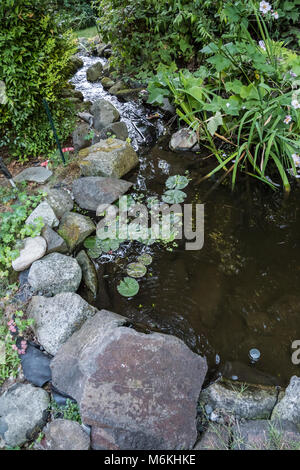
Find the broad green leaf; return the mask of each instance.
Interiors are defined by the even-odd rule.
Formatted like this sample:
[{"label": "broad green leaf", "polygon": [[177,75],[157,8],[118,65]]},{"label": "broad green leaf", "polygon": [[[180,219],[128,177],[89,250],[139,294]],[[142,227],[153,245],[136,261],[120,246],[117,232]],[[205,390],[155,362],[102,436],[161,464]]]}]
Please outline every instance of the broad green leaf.
[{"label": "broad green leaf", "polygon": [[125,277],[120,283],[117,287],[118,292],[123,296],[126,297],[132,297],[136,295],[139,291],[139,286],[138,282],[134,279],[129,277]]}]

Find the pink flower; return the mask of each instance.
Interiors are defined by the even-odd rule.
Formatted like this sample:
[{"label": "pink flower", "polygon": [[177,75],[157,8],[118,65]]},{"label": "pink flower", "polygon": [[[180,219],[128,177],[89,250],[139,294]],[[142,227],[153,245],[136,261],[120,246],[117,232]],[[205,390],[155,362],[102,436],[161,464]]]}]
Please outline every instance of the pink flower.
[{"label": "pink flower", "polygon": [[49,162],[48,160],[45,161],[40,164],[40,166],[45,167],[47,167]]},{"label": "pink flower", "polygon": [[72,147],[66,147],[68,148],[63,148],[62,151],[63,153],[68,152],[73,152],[74,150],[74,148]]},{"label": "pink flower", "polygon": [[14,344],[13,343],[12,348],[13,350],[18,351],[18,349],[16,345]]},{"label": "pink flower", "polygon": [[9,328],[9,331],[14,332],[16,332],[16,328],[15,327],[11,325]]},{"label": "pink flower", "polygon": [[288,124],[292,121],[292,117],[290,115],[286,115],[286,116],[283,122],[286,124]]}]

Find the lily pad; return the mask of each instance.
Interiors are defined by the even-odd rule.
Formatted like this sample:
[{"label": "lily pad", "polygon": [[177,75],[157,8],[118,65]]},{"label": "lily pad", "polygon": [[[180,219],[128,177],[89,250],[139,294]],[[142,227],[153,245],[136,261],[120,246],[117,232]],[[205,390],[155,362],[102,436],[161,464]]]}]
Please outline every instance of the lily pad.
[{"label": "lily pad", "polygon": [[176,175],[168,178],[166,182],[166,187],[170,189],[177,189],[179,190],[185,188],[189,183],[189,178],[188,178],[185,176],[180,175]]},{"label": "lily pad", "polygon": [[170,204],[179,204],[183,202],[187,196],[185,192],[182,191],[177,189],[172,189],[174,190],[169,190],[164,193],[162,197],[162,200],[167,203]]},{"label": "lily pad", "polygon": [[151,264],[153,259],[152,260],[152,256],[146,253],[141,255],[138,258],[138,262],[144,264],[142,265],[147,266]]},{"label": "lily pad", "polygon": [[127,274],[132,277],[137,278],[143,277],[146,274],[147,270],[147,269],[144,264],[140,263],[130,263],[127,267]]},{"label": "lily pad", "polygon": [[117,287],[118,292],[123,296],[126,297],[132,297],[136,295],[139,291],[139,286],[138,282],[134,279],[129,277],[125,277],[120,283]]}]

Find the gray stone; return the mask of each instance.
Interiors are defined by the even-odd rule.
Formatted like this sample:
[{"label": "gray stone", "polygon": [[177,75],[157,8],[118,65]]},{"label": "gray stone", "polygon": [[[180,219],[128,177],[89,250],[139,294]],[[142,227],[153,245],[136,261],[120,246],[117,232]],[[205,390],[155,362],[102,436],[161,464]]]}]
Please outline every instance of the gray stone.
[{"label": "gray stone", "polygon": [[118,80],[113,86],[108,89],[109,93],[114,95],[118,92],[126,88],[127,87],[125,83],[121,80]]},{"label": "gray stone", "polygon": [[3,439],[6,446],[13,447],[20,446],[29,440],[33,439],[45,424],[47,417],[47,409],[49,405],[49,396],[47,392],[41,388],[37,388],[29,384],[18,384],[7,390],[0,398],[0,437]]},{"label": "gray stone", "polygon": [[91,107],[91,112],[94,117],[94,127],[96,131],[100,131],[112,123],[119,120],[120,116],[118,111],[108,100],[101,99],[93,103]]},{"label": "gray stone", "polygon": [[172,151],[195,151],[199,150],[198,140],[197,137],[196,133],[188,128],[183,128],[172,135],[169,146]]},{"label": "gray stone", "polygon": [[283,397],[276,406],[273,411],[271,419],[277,419],[290,421],[295,424],[300,425],[300,377],[294,376],[291,379]]},{"label": "gray stone", "polygon": [[52,229],[48,226],[46,225],[43,229],[41,234],[43,238],[44,238],[47,244],[47,249],[46,254],[49,254],[55,252],[62,253],[64,254],[68,252],[68,248],[66,243],[65,240]]},{"label": "gray stone", "polygon": [[232,441],[232,448],[235,450],[300,450],[300,433],[295,425],[287,421],[278,422],[266,420],[257,420],[241,423],[237,423],[232,429],[233,440]]},{"label": "gray stone", "polygon": [[5,105],[7,103],[6,86],[4,81],[0,80],[0,103],[1,105]]},{"label": "gray stone", "polygon": [[94,265],[84,250],[81,250],[76,257],[76,259],[81,268],[82,272],[82,278],[85,284],[88,288],[93,294],[95,296],[97,295],[98,287],[98,279],[96,270]]},{"label": "gray stone", "polygon": [[227,426],[220,424],[216,424],[210,423],[207,430],[203,434],[200,440],[193,449],[196,450],[225,450],[229,449],[230,437],[230,430]]},{"label": "gray stone", "polygon": [[104,57],[104,52],[111,47],[110,46],[109,44],[105,44],[101,43],[99,44],[98,44],[96,48],[96,52],[99,57]]},{"label": "gray stone", "polygon": [[91,82],[95,82],[99,80],[102,74],[103,70],[103,66],[101,62],[96,62],[98,63],[94,64],[88,68],[86,74],[87,80]]},{"label": "gray stone", "polygon": [[117,98],[121,100],[126,101],[136,100],[139,96],[140,92],[144,89],[142,88],[125,88],[123,89],[118,91],[114,93]]},{"label": "gray stone", "polygon": [[81,425],[77,422],[69,420],[63,419],[56,419],[47,425],[44,431],[45,435],[42,445],[45,450],[68,450],[72,451],[79,450],[89,450],[90,444],[90,439],[87,433],[83,429]]},{"label": "gray stone", "polygon": [[39,260],[34,262],[29,270],[28,281],[34,292],[40,292],[46,295],[54,295],[63,292],[76,292],[80,284],[82,276],[81,269],[77,262],[74,258],[58,253],[52,253]]},{"label": "gray stone", "polygon": [[87,112],[78,112],[77,115],[78,117],[87,123],[92,127],[93,123],[93,115]]},{"label": "gray stone", "polygon": [[73,251],[75,247],[79,245],[90,235],[95,231],[95,226],[93,222],[89,217],[74,212],[70,212],[65,214],[61,220],[59,227],[58,233],[66,242],[70,250]]},{"label": "gray stone", "polygon": [[114,178],[96,177],[83,177],[73,181],[73,192],[76,203],[83,209],[94,211],[96,211],[100,204],[109,205],[113,203],[130,189],[132,185],[132,183],[119,179]]},{"label": "gray stone", "polygon": [[120,121],[122,122],[116,122],[109,125],[102,130],[99,135],[98,138],[97,142],[93,140],[93,144],[94,142],[96,143],[103,139],[106,139],[110,137],[115,137],[116,139],[123,140],[125,141],[128,137],[128,130],[125,122]]},{"label": "gray stone", "polygon": [[198,396],[207,370],[206,360],[195,354],[180,340],[172,336],[157,333],[149,334],[140,333],[131,328],[121,326],[125,319],[110,312],[101,311],[83,325],[60,349],[51,364],[53,381],[53,385],[61,391],[75,398],[79,404],[82,419],[84,424],[91,426],[92,447],[96,449],[117,450],[165,450],[192,449],[197,436],[196,423],[196,412]]},{"label": "gray stone", "polygon": [[49,180],[53,173],[51,171],[44,167],[39,166],[37,167],[31,167],[27,168],[14,177],[14,181],[17,182],[27,181],[32,182],[40,183],[40,184],[44,183]]},{"label": "gray stone", "polygon": [[84,176],[102,176],[120,178],[134,168],[139,162],[138,156],[130,144],[121,140],[109,138],[105,140],[100,140],[100,142],[80,151],[79,154],[80,159],[79,166]]},{"label": "gray stone", "polygon": [[33,297],[27,309],[28,317],[33,318],[34,322],[33,328],[39,342],[50,355],[55,355],[62,344],[64,344],[73,333],[80,328],[83,323],[97,312],[95,308],[91,306],[77,294],[69,292],[65,292],[49,298],[48,297],[38,296]]},{"label": "gray stone", "polygon": [[84,64],[82,59],[75,55],[69,59],[67,66],[68,71],[70,76],[74,75]]},{"label": "gray stone", "polygon": [[54,227],[58,226],[59,222],[58,218],[57,218],[55,213],[52,208],[48,203],[49,202],[44,201],[39,204],[33,211],[29,216],[25,222],[27,225],[32,224],[34,225],[34,223],[37,218],[41,218],[43,220],[44,224],[50,226],[51,228]]},{"label": "gray stone", "polygon": [[246,385],[239,383],[224,382],[214,383],[201,392],[199,400],[201,404],[211,406],[213,410],[221,411],[222,414],[229,415],[233,415],[239,418],[252,419],[258,419],[269,418],[277,399],[277,391],[275,387],[260,387],[252,385]]},{"label": "gray stone", "polygon": [[85,123],[79,123],[73,132],[72,136],[73,144],[75,151],[78,151],[90,145],[92,140],[89,136],[90,131],[90,127],[89,124]]},{"label": "gray stone", "polygon": [[103,88],[107,89],[112,87],[115,83],[110,77],[103,77],[101,81],[101,83],[103,87]]},{"label": "gray stone", "polygon": [[71,196],[66,190],[53,188],[48,190],[47,191],[47,195],[46,199],[49,204],[52,208],[59,219],[67,212],[72,211],[74,204]]},{"label": "gray stone", "polygon": [[27,238],[23,240],[23,247],[20,251],[19,255],[16,259],[12,261],[12,266],[15,271],[23,271],[30,267],[33,262],[41,258],[45,255],[47,247],[46,242],[42,236],[38,236],[33,238]]}]

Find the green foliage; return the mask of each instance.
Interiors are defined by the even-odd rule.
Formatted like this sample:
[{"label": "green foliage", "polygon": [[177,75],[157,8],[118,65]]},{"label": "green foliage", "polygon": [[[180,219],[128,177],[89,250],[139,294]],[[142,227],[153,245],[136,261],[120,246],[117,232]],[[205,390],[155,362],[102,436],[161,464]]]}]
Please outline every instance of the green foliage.
[{"label": "green foliage", "polygon": [[152,262],[152,256],[146,253],[145,253],[141,255],[137,258],[139,263],[141,263],[145,266],[149,266]]},{"label": "green foliage", "polygon": [[95,24],[95,19],[93,10],[92,5],[92,0],[51,0],[49,4],[59,23],[65,28],[72,28],[78,30],[86,28]]},{"label": "green foliage", "polygon": [[[16,343],[16,336],[12,336],[4,317],[0,309],[0,387],[3,383],[3,382],[9,378],[17,376],[19,371],[20,365],[20,360]],[[30,327],[33,323],[33,319],[23,319],[23,311],[16,311],[14,315],[14,323],[17,328],[17,332],[19,337],[23,335],[29,326]]]},{"label": "green foliage", "polygon": [[166,182],[166,187],[169,189],[175,189],[180,190],[185,188],[189,183],[189,178],[188,178],[185,176],[180,175],[176,175],[168,178]]},{"label": "green foliage", "polygon": [[52,415],[53,419],[57,419],[62,418],[64,419],[79,422],[77,423],[82,424],[79,407],[77,403],[75,403],[69,399],[66,400],[66,404],[65,406],[61,406],[57,404],[54,400],[51,401],[50,406],[50,411]]},{"label": "green foliage", "polygon": [[53,144],[53,137],[42,102],[44,97],[48,100],[59,135],[62,140],[70,134],[74,122],[72,105],[66,100],[60,98],[61,93],[67,82],[68,76],[67,63],[75,51],[75,44],[70,32],[65,32],[55,23],[55,18],[47,13],[48,4],[46,0],[1,0],[0,7],[1,26],[0,33],[0,80],[5,82],[7,99],[5,104],[0,106],[0,146],[9,146],[11,154],[24,160],[29,157],[47,153]]},{"label": "green foliage", "polygon": [[117,287],[118,292],[123,296],[126,297],[132,297],[136,295],[139,291],[139,286],[138,282],[134,279],[129,277],[125,277],[120,283]]},{"label": "green foliage", "polygon": [[127,267],[127,274],[132,277],[134,278],[138,278],[142,277],[147,273],[147,269],[145,265],[144,264],[135,262],[136,263],[130,263]]},{"label": "green foliage", "polygon": [[43,220],[36,219],[35,224],[24,225],[26,220],[32,211],[41,201],[43,193],[29,195],[25,189],[25,185],[22,185],[23,190],[17,189],[0,189],[0,204],[4,204],[7,208],[7,212],[0,212],[0,278],[7,278],[12,260],[19,256],[19,249],[22,245],[22,240],[26,237],[34,237],[40,234],[43,224]]}]

